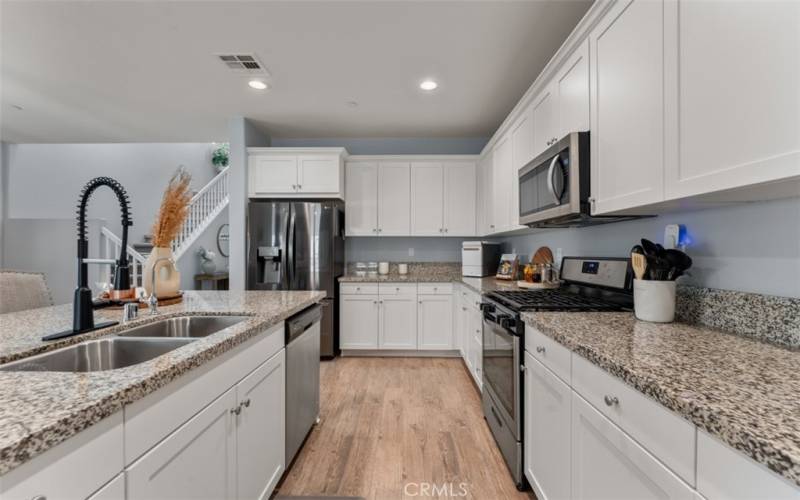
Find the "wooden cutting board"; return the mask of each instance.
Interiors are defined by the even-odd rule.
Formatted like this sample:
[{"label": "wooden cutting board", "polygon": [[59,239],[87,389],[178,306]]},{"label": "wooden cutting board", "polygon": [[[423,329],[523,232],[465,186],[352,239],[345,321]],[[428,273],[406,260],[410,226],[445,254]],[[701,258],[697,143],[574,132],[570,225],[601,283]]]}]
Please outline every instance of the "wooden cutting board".
[{"label": "wooden cutting board", "polygon": [[554,262],[553,254],[549,247],[543,246],[538,249],[533,256],[532,261],[535,264],[545,264]]}]

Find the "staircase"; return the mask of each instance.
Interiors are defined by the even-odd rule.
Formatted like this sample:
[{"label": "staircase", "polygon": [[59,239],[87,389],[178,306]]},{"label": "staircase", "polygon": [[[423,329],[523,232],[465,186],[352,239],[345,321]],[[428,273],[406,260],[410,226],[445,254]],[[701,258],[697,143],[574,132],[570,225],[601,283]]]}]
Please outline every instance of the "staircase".
[{"label": "staircase", "polygon": [[[191,246],[213,222],[229,203],[229,180],[228,176],[229,166],[221,171],[199,191],[191,199],[186,220],[172,244],[173,255],[176,262],[186,253]],[[121,239],[107,228],[103,227],[101,233],[101,257],[105,259],[116,259],[120,254]],[[139,252],[129,244],[127,250],[131,274],[131,283],[135,286],[142,286],[142,273],[146,256]],[[110,265],[106,270],[106,283],[111,281],[112,269]]]}]

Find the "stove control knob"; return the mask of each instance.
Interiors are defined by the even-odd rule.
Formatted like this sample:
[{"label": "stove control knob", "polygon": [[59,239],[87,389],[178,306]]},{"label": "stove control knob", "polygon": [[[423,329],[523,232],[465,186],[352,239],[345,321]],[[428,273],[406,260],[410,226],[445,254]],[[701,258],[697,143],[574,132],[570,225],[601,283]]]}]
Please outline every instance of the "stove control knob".
[{"label": "stove control knob", "polygon": [[508,315],[499,315],[498,318],[498,322],[501,327],[514,330],[516,327],[516,322],[514,318]]},{"label": "stove control knob", "polygon": [[481,303],[479,307],[482,311],[491,313],[495,311],[495,307],[493,304],[489,303]]}]

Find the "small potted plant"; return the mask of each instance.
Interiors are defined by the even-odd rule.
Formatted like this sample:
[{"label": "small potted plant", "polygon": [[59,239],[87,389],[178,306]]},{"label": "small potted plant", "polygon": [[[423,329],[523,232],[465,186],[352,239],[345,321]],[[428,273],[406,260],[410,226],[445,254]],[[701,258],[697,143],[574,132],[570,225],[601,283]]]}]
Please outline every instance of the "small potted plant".
[{"label": "small potted plant", "polygon": [[213,165],[215,166],[218,172],[221,171],[228,166],[230,153],[228,143],[224,143],[219,146],[213,151],[211,160]]}]

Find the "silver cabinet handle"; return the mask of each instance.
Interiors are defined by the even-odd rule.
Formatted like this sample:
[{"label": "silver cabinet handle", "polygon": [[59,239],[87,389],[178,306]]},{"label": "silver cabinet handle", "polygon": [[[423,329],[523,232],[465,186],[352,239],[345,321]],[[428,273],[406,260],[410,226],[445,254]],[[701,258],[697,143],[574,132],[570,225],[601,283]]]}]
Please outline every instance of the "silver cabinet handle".
[{"label": "silver cabinet handle", "polygon": [[47,500],[47,497],[44,495],[37,495],[33,497],[32,496],[31,500]]},{"label": "silver cabinet handle", "polygon": [[247,399],[240,404],[247,408],[250,406],[251,402],[250,398]]},{"label": "silver cabinet handle", "polygon": [[360,291],[361,290],[359,286],[358,288],[357,286],[356,291]]},{"label": "silver cabinet handle", "polygon": [[446,234],[448,232],[448,228],[445,228],[444,231]]},{"label": "silver cabinet handle", "polygon": [[467,310],[465,306],[464,308],[462,305],[462,311],[466,311]]},{"label": "silver cabinet handle", "polygon": [[524,373],[527,372],[527,367],[524,365],[520,365],[520,371]]},{"label": "silver cabinet handle", "polygon": [[377,305],[378,303],[375,299],[373,302],[374,305]]},{"label": "silver cabinet handle", "polygon": [[297,185],[297,190],[301,190],[302,189],[302,185],[297,184],[299,185]]},{"label": "silver cabinet handle", "polygon": [[379,300],[379,304],[383,304],[385,302],[383,300]]},{"label": "silver cabinet handle", "polygon": [[536,352],[541,353],[545,353],[545,347],[541,346],[537,346],[536,348]]},{"label": "silver cabinet handle", "polygon": [[238,416],[241,412],[241,405],[231,409],[230,412],[230,413]]},{"label": "silver cabinet handle", "polygon": [[417,302],[421,305],[423,302],[421,301]]},{"label": "silver cabinet handle", "polygon": [[400,288],[398,287],[396,287],[396,291],[400,291]]},{"label": "silver cabinet handle", "polygon": [[613,396],[605,395],[604,397],[604,401],[607,406],[615,406],[619,404],[619,401],[617,397]]}]

